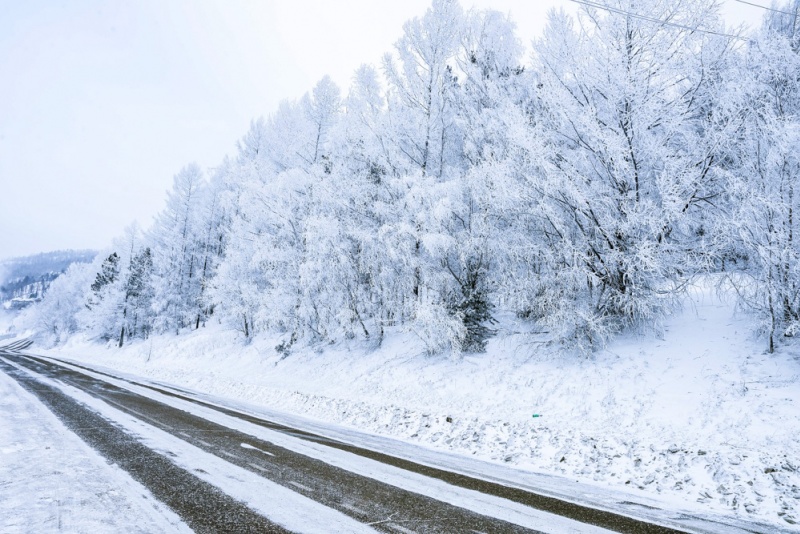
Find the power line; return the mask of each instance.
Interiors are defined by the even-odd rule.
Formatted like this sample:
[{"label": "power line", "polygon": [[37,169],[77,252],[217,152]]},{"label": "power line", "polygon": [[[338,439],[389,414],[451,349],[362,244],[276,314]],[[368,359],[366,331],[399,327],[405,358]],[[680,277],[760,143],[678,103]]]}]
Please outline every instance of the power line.
[{"label": "power line", "polygon": [[600,4],[586,0],[569,0],[575,3],[604,10],[613,13],[628,16],[661,25],[665,25],[680,28],[692,32],[699,32],[739,40],[747,41],[750,39],[737,35],[724,33],[711,30],[705,30],[667,21],[630,12],[620,9]]},{"label": "power line", "polygon": [[744,0],[733,0],[739,3],[748,5],[770,11],[787,15],[792,16],[797,16],[799,13],[795,13],[781,10],[770,7],[765,6]]}]

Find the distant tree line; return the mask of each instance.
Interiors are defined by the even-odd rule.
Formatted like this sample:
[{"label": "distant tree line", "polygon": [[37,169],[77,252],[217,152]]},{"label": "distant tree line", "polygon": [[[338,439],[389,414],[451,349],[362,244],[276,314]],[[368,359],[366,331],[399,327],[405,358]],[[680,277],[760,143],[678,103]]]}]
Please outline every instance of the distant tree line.
[{"label": "distant tree line", "polygon": [[40,300],[46,292],[51,282],[66,271],[71,263],[90,263],[98,252],[87,250],[62,250],[21,257],[12,258],[0,261],[0,303],[7,304],[11,299]]}]

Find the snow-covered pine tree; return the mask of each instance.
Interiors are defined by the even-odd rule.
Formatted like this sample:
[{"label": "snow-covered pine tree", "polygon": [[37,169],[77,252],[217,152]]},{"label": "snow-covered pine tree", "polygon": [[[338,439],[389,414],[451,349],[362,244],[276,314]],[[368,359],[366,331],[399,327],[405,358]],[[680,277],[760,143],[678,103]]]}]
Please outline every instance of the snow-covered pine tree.
[{"label": "snow-covered pine tree", "polygon": [[130,266],[125,287],[125,311],[124,315],[125,323],[120,335],[119,346],[123,345],[125,334],[129,339],[137,337],[147,338],[151,332],[153,319],[151,312],[153,293],[152,279],[153,269],[152,253],[150,247],[145,247],[131,258]]}]

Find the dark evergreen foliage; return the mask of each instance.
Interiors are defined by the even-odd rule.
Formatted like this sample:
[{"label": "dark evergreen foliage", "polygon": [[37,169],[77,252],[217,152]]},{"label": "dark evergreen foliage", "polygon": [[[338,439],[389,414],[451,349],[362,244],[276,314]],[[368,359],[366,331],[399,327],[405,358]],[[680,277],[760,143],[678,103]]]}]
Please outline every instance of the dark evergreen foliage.
[{"label": "dark evergreen foliage", "polygon": [[467,261],[462,275],[458,276],[451,272],[459,283],[460,292],[452,300],[450,307],[451,313],[461,317],[466,331],[462,344],[463,350],[469,352],[484,352],[488,340],[497,332],[489,327],[496,322],[492,316],[492,312],[494,307],[490,300],[490,292],[487,287],[486,278],[486,271],[483,256],[476,258],[472,258]]},{"label": "dark evergreen foliage", "polygon": [[153,266],[151,249],[147,247],[140,253],[134,257],[131,261],[130,275],[129,275],[126,287],[126,298],[137,298],[143,295],[150,283],[150,278]]},{"label": "dark evergreen foliage", "polygon": [[152,302],[152,285],[153,263],[151,248],[147,247],[131,258],[129,272],[125,287],[125,292],[123,314],[123,324],[121,328],[118,346],[122,346],[127,333],[128,339],[135,337],[147,338],[150,334],[152,328],[148,312]]},{"label": "dark evergreen foliage", "polygon": [[97,275],[95,280],[91,286],[91,289],[99,299],[99,294],[104,287],[112,283],[116,280],[119,273],[119,257],[115,251],[105,259],[101,267],[101,271]]}]

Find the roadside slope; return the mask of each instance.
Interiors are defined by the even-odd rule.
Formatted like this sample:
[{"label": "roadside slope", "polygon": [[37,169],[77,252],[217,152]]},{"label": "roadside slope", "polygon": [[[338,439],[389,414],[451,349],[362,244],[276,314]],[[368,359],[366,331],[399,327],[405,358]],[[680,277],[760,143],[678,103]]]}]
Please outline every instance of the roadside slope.
[{"label": "roadside slope", "polygon": [[525,469],[652,495],[675,503],[791,526],[797,520],[800,495],[800,408],[800,361],[797,350],[787,346],[774,355],[764,354],[763,343],[752,336],[750,318],[736,315],[733,302],[720,299],[708,284],[694,288],[684,309],[666,323],[663,337],[626,335],[589,359],[563,355],[530,342],[529,337],[511,332],[515,323],[506,320],[503,332],[489,344],[488,353],[457,358],[424,356],[413,334],[394,333],[378,349],[356,344],[317,347],[284,357],[273,350],[279,340],[263,337],[244,347],[235,333],[212,327],[180,337],[163,336],[118,350],[76,339],[48,354],[120,370],[204,392],[336,423]]}]

